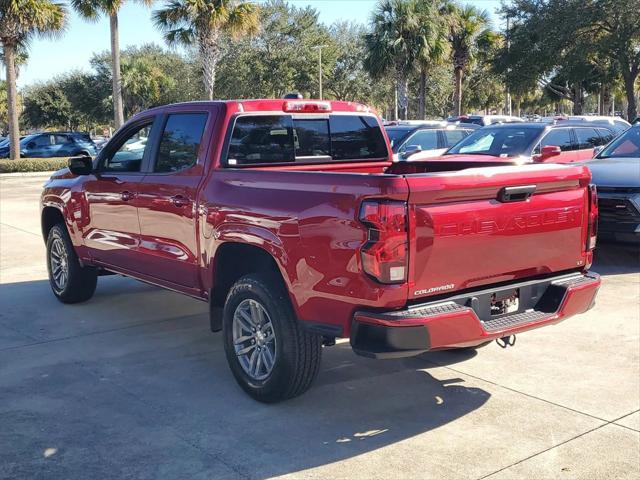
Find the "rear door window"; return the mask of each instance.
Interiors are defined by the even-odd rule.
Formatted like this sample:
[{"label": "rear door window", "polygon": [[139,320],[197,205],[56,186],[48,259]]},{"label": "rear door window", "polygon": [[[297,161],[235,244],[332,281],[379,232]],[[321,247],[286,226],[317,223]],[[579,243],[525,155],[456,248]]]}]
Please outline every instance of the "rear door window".
[{"label": "rear door window", "polygon": [[595,128],[583,128],[579,127],[574,129],[577,137],[578,145],[579,150],[594,148],[600,145],[602,141],[600,136]]},{"label": "rear door window", "polygon": [[413,146],[419,146],[423,150],[429,150],[438,149],[438,130],[434,129],[427,129],[423,130],[416,131],[411,137],[409,137],[401,149],[404,150]]},{"label": "rear door window", "polygon": [[607,144],[614,138],[614,134],[610,131],[605,128],[598,128],[597,130],[600,135],[602,139],[602,145],[606,145]]},{"label": "rear door window", "polygon": [[231,135],[227,157],[227,162],[229,166],[286,163],[325,162],[351,160],[378,159],[387,157],[387,149],[383,134],[375,118],[366,116],[352,115],[332,115],[320,118],[293,117],[289,115],[244,115],[237,118]]},{"label": "rear door window", "polygon": [[154,171],[160,173],[168,173],[180,171],[196,164],[201,141],[208,115],[205,113],[179,113],[169,115],[166,122],[159,146]]},{"label": "rear door window", "polygon": [[447,148],[452,146],[456,144],[464,138],[470,134],[470,130],[444,130],[445,143]]},{"label": "rear door window", "polygon": [[562,151],[568,151],[575,150],[576,145],[574,143],[571,136],[569,128],[553,129],[543,138],[540,145],[541,147],[548,146],[559,146]]}]

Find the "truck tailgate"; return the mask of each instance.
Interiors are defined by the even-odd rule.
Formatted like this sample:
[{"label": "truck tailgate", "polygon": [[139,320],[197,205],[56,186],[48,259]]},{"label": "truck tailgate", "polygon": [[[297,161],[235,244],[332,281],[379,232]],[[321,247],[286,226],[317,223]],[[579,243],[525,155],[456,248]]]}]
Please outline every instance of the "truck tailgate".
[{"label": "truck tailgate", "polygon": [[[405,177],[409,186],[410,246],[409,298],[413,299],[443,294],[489,284],[505,282],[584,267],[589,261],[589,255],[586,251],[589,170],[582,166],[544,165],[527,165],[468,169],[456,172],[431,175],[409,175]],[[508,192],[517,192],[511,200],[504,195],[506,186]],[[533,193],[523,200],[520,190]]]}]

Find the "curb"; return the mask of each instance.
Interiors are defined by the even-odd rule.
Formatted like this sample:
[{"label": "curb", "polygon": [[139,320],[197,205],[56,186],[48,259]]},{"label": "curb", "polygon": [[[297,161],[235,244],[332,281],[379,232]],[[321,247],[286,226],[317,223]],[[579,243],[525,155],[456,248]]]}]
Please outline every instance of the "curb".
[{"label": "curb", "polygon": [[4,178],[21,177],[50,177],[56,171],[48,171],[46,172],[24,172],[4,173],[0,173],[0,179]]}]

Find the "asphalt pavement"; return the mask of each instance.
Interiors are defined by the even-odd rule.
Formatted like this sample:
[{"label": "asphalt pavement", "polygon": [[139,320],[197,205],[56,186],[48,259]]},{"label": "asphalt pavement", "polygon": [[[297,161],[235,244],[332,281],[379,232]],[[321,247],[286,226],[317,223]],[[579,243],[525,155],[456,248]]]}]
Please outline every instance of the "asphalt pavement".
[{"label": "asphalt pavement", "polygon": [[46,281],[45,251],[40,232],[38,199],[44,176],[0,176],[0,478],[25,479],[206,479],[290,477],[328,479],[497,479],[534,478],[589,479],[638,478],[640,472],[640,258],[638,250],[616,245],[599,245],[594,269],[604,277],[595,309],[560,324],[519,335],[515,347],[501,350],[495,343],[474,352],[439,352],[401,360],[375,361],[356,356],[345,342],[324,349],[322,369],[316,384],[304,396],[276,405],[263,405],[247,397],[235,383],[226,364],[220,335],[210,333],[205,303],[118,276],[100,277],[95,297],[82,305],[64,306],[55,300]]}]

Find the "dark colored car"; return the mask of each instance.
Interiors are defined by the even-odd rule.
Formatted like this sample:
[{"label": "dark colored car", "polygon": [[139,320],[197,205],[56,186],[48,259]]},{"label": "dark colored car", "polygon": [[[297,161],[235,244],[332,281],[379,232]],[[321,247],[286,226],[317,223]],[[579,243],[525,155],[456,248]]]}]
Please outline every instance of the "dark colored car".
[{"label": "dark colored car", "polygon": [[448,118],[447,121],[452,122],[457,122],[463,124],[471,124],[479,126],[485,126],[500,123],[518,123],[524,121],[519,117],[507,115],[462,115],[460,116],[453,116]]},{"label": "dark colored car", "polygon": [[599,213],[599,237],[605,240],[640,243],[640,125],[634,125],[608,145],[595,159],[587,163],[592,173],[593,183],[597,185]]},{"label": "dark colored car", "polygon": [[444,122],[440,124],[403,124],[388,126],[384,126],[390,141],[395,160],[407,159],[412,155],[420,153],[420,157],[433,157],[441,155],[448,149],[469,135],[478,128],[476,125],[449,125]]},{"label": "dark colored car", "polygon": [[[89,134],[76,132],[45,132],[24,136],[20,141],[20,153],[21,157],[36,157],[40,158],[61,157],[66,157],[82,155],[92,156],[96,156],[96,147]],[[0,145],[0,158],[5,158],[9,156],[10,150],[9,141],[4,144]]]},{"label": "dark colored car", "polygon": [[587,160],[593,157],[595,148],[606,144],[613,139],[615,133],[609,128],[595,125],[585,126],[583,122],[562,121],[550,124],[538,122],[510,123],[489,126],[479,129],[446,152],[438,160],[469,162],[486,162],[491,160],[501,163],[518,163],[539,162],[568,163]]}]

